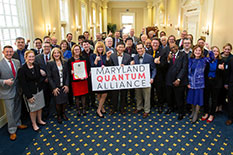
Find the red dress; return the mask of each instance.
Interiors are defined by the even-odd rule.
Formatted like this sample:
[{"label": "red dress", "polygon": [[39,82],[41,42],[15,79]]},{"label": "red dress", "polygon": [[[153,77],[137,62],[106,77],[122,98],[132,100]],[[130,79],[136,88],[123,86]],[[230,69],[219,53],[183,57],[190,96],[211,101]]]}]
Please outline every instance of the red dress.
[{"label": "red dress", "polygon": [[74,97],[75,96],[79,96],[84,95],[88,93],[88,81],[86,80],[79,80],[81,81],[76,81],[72,82],[72,88]]}]

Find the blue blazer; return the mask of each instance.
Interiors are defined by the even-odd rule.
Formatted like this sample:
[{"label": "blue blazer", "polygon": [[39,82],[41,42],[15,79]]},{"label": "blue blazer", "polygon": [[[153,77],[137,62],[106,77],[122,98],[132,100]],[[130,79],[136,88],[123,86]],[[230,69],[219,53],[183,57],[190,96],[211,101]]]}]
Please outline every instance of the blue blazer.
[{"label": "blue blazer", "polygon": [[[150,55],[146,53],[144,55],[142,64],[150,64],[150,73],[151,79],[154,79],[156,75],[156,69],[153,57]],[[140,64],[139,59],[139,57],[138,53],[135,57],[134,55],[134,60],[135,64]]]},{"label": "blue blazer", "polygon": [[106,55],[102,55],[100,56],[101,58],[100,62],[99,60],[96,66],[94,63],[94,62],[96,58],[97,55],[95,54],[91,54],[90,57],[90,61],[91,67],[101,67],[103,63],[104,66],[106,63]]}]

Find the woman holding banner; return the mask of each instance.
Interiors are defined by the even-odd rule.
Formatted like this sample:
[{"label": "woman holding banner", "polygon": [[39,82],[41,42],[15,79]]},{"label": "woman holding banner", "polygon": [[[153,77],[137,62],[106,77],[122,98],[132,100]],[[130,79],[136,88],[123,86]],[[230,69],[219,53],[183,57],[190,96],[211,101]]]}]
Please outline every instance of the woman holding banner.
[{"label": "woman holding banner", "polygon": [[[90,57],[90,59],[91,67],[104,67],[104,66],[106,62],[106,51],[105,46],[103,42],[100,41],[96,43],[94,52],[93,53]],[[99,102],[99,104],[96,114],[101,118],[105,117],[104,116],[103,114],[107,113],[106,112],[103,105],[107,96],[107,92],[105,91],[100,91],[96,92],[97,94],[97,98]]]},{"label": "woman holding banner", "polygon": [[[86,113],[85,106],[86,108],[86,94],[88,94],[88,82],[87,78],[89,71],[87,65],[89,63],[85,63],[88,61],[82,56],[81,48],[78,44],[73,45],[73,46],[71,50],[72,54],[72,59],[71,57],[68,61],[69,72],[71,76],[70,77],[73,94],[74,97],[75,95],[75,101],[77,108],[77,115],[80,116],[81,116],[80,106],[79,100],[81,97],[81,101],[83,109],[82,113],[83,113],[84,116]],[[75,77],[74,65],[75,63],[79,65],[81,64],[79,63],[84,63],[85,69],[84,67],[86,74],[86,78],[79,78]],[[81,68],[75,70],[80,72],[80,70]]]}]

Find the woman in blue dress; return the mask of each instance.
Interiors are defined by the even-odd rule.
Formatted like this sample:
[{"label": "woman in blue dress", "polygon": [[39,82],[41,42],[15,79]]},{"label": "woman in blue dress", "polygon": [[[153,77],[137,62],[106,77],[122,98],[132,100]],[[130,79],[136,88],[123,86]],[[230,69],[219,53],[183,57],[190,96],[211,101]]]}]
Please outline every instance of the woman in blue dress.
[{"label": "woman in blue dress", "polygon": [[188,76],[189,82],[188,87],[189,89],[187,97],[187,103],[192,105],[192,113],[190,116],[191,119],[192,117],[192,123],[194,123],[196,122],[198,118],[198,114],[200,109],[200,106],[203,106],[204,102],[204,90],[205,84],[204,73],[206,65],[206,63],[211,61],[214,59],[214,55],[213,52],[209,52],[209,57],[204,57],[204,52],[203,48],[198,45],[196,45],[193,49],[193,54],[192,52],[190,59],[189,57],[188,72]]}]

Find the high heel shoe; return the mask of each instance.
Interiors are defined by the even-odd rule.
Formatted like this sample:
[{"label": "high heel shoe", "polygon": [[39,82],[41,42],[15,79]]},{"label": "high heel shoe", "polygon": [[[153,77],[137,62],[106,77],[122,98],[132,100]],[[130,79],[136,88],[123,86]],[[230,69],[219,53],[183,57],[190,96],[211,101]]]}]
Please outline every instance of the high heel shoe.
[{"label": "high heel shoe", "polygon": [[104,115],[101,116],[97,113],[99,112],[96,112],[97,116],[101,118],[104,118]]},{"label": "high heel shoe", "polygon": [[81,111],[79,109],[77,112],[77,116],[81,116]]},{"label": "high heel shoe", "polygon": [[106,110],[104,113],[101,109],[101,113],[103,114],[107,114]]},{"label": "high heel shoe", "polygon": [[209,123],[213,122],[214,118],[213,116],[211,120],[210,117],[207,119],[207,123]]},{"label": "high heel shoe", "polygon": [[47,124],[46,122],[44,123],[38,123],[39,125],[44,126]]},{"label": "high heel shoe", "polygon": [[204,121],[210,116],[208,115],[206,115],[202,117],[201,120]]},{"label": "high heel shoe", "polygon": [[64,120],[68,121],[68,119],[66,115],[64,114],[62,115]]}]

